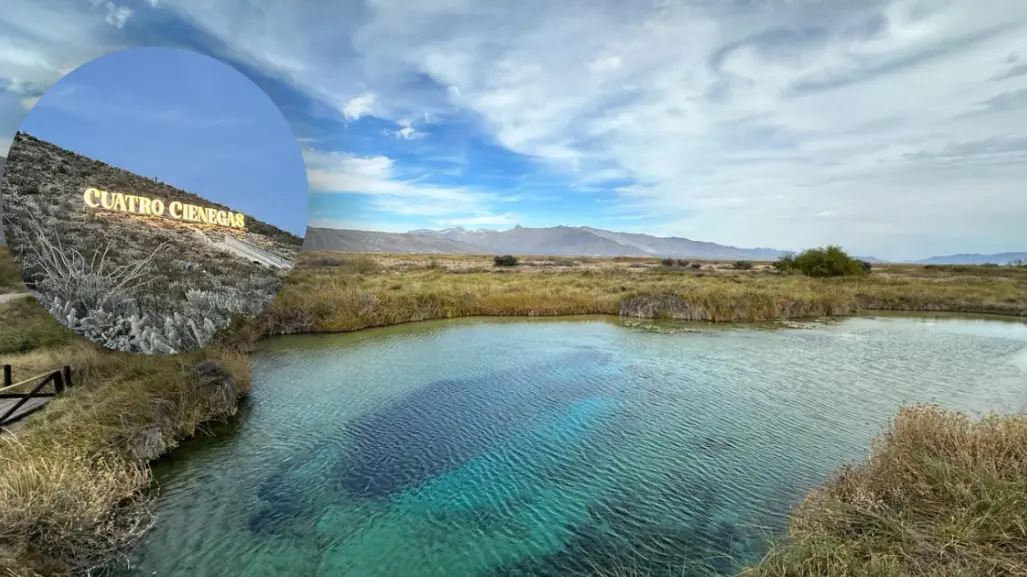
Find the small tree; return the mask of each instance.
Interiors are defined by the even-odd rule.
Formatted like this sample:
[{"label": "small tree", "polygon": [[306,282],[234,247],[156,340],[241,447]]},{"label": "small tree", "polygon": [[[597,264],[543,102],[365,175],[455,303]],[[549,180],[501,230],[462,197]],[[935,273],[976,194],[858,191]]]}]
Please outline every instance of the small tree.
[{"label": "small tree", "polygon": [[517,266],[518,260],[515,256],[511,255],[504,255],[500,256],[494,256],[494,266],[499,267],[510,267]]},{"label": "small tree", "polygon": [[744,260],[740,260],[735,262],[732,266],[735,270],[751,270],[755,267],[752,261]]},{"label": "small tree", "polygon": [[675,264],[675,259],[671,258],[665,258],[661,260],[661,265],[665,267],[673,267]]},{"label": "small tree", "polygon": [[864,272],[864,274],[870,274],[872,269],[872,265],[869,261],[861,260],[859,262]]},{"label": "small tree", "polygon": [[702,263],[698,262],[694,262],[692,263],[691,264],[691,268],[697,270],[702,268]]},{"label": "small tree", "polygon": [[783,272],[796,271],[808,276],[821,278],[825,277],[848,276],[861,276],[867,273],[869,264],[851,257],[838,246],[831,245],[823,248],[809,249],[795,256],[787,255],[780,258],[775,264],[775,268]]},{"label": "small tree", "polygon": [[689,266],[689,261],[684,259],[677,259],[676,264],[681,267],[685,267]]}]

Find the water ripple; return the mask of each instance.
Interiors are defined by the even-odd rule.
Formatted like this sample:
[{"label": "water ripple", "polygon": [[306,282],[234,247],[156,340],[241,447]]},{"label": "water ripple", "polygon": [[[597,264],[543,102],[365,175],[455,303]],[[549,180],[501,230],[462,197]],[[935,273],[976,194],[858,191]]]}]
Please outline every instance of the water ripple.
[{"label": "water ripple", "polygon": [[597,567],[643,567],[652,575],[681,575],[681,567],[703,563],[724,574],[761,554],[765,532],[783,529],[788,509],[841,462],[863,457],[869,441],[904,402],[929,401],[972,411],[1027,403],[1022,365],[1027,333],[1017,325],[926,324],[915,320],[850,319],[836,326],[790,331],[729,330],[706,333],[655,334],[604,322],[446,322],[349,335],[276,339],[257,365],[252,395],[239,424],[219,429],[217,437],[190,444],[155,470],[162,488],[159,523],[137,552],[134,574],[431,576],[531,576],[583,574]]}]

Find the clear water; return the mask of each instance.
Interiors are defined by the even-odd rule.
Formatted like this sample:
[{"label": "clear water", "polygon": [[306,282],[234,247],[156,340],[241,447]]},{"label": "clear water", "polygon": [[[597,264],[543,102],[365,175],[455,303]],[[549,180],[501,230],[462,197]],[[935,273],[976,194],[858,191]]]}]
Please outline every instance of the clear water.
[{"label": "clear water", "polygon": [[672,333],[630,328],[613,319],[434,322],[344,335],[288,337],[270,341],[259,359],[251,396],[238,422],[217,428],[215,437],[192,442],[155,467],[160,486],[159,521],[135,553],[129,574],[209,576],[489,576],[586,574],[595,567],[645,569],[650,576],[729,573],[761,554],[764,536],[783,530],[789,508],[841,463],[865,456],[868,444],[902,405],[927,401],[970,412],[1027,408],[1027,324],[989,320],[905,318],[851,318],[838,324],[786,330],[739,328]]}]

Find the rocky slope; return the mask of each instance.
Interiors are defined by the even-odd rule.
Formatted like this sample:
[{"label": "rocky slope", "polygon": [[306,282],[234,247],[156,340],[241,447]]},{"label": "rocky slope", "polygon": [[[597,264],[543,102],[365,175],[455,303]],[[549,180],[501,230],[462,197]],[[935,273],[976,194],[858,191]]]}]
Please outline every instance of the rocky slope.
[{"label": "rocky slope", "polygon": [[[303,240],[268,223],[247,217],[245,231],[160,217],[87,210],[81,195],[88,187],[228,210],[232,209],[150,178],[139,176],[19,132],[8,154],[6,176],[0,194],[4,207],[4,226],[10,248],[30,289],[52,314],[72,329],[111,348],[136,352],[172,352],[205,346],[216,331],[229,323],[234,315],[254,316],[277,294],[287,271],[258,264],[219,247],[224,235],[234,235],[292,262]],[[60,276],[48,271],[47,256],[55,246],[67,261]],[[141,266],[137,280],[121,284],[125,269]],[[41,233],[53,247],[37,241]]]}]

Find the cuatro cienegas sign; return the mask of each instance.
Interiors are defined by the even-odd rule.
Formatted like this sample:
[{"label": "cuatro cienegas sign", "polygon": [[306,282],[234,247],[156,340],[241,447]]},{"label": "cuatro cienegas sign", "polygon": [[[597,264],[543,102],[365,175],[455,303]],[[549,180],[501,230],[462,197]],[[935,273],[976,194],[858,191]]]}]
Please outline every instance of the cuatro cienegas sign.
[{"label": "cuatro cienegas sign", "polygon": [[240,213],[175,201],[166,203],[160,199],[103,190],[91,187],[85,190],[83,197],[85,204],[88,208],[148,216],[168,217],[176,220],[245,229],[245,216]]}]

